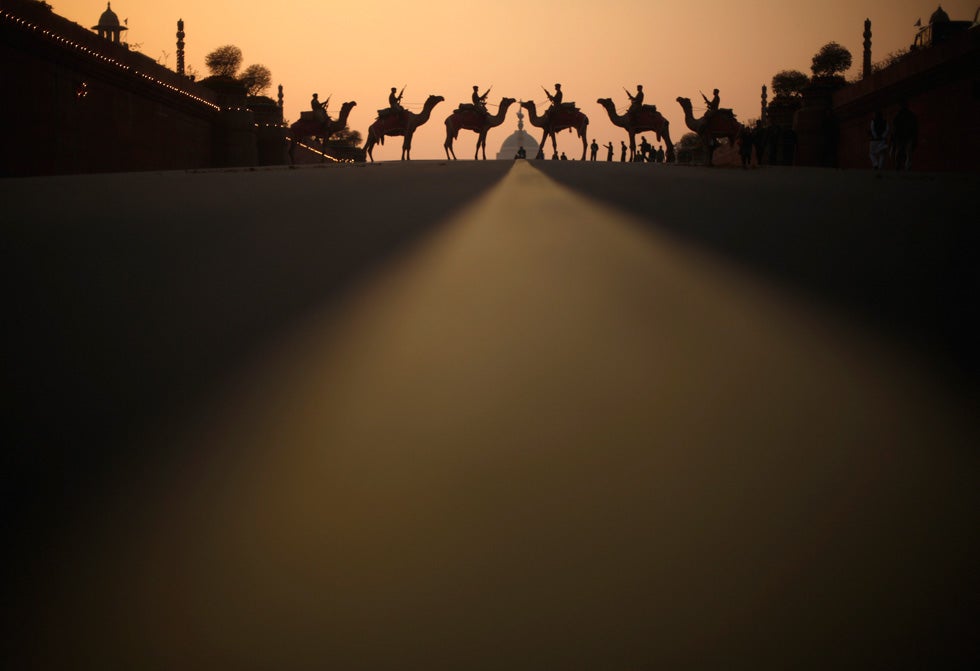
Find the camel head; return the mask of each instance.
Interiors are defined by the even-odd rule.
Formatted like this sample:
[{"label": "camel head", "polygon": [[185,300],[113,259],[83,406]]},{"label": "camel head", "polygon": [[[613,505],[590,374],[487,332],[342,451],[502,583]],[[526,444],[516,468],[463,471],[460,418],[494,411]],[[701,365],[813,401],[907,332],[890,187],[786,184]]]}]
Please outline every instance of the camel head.
[{"label": "camel head", "polygon": [[682,97],[678,97],[676,100],[685,110],[689,110],[693,108],[692,107],[691,100],[687,98]]},{"label": "camel head", "polygon": [[612,100],[609,98],[599,98],[596,102],[601,105],[605,107],[607,107],[613,104]]},{"label": "camel head", "polygon": [[535,103],[532,101],[521,101],[520,106],[533,112],[535,111]]},{"label": "camel head", "polygon": [[509,106],[516,102],[516,99],[505,97],[503,98],[502,98],[500,103],[500,107]]},{"label": "camel head", "polygon": [[356,101],[349,101],[342,104],[341,109],[341,114],[345,113],[345,112],[349,113],[350,110],[357,104]]},{"label": "camel head", "polygon": [[429,95],[423,107],[433,107],[440,102],[444,101],[444,97],[437,95]]}]

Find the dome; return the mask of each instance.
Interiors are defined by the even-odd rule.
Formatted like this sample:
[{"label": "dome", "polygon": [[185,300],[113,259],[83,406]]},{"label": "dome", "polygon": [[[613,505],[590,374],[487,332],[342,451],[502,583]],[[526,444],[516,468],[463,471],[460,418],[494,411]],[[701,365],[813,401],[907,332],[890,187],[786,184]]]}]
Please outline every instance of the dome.
[{"label": "dome", "polygon": [[519,147],[523,146],[527,155],[527,158],[532,159],[536,155],[538,148],[537,142],[523,129],[519,129],[506,138],[501,146],[496,158],[503,160],[512,160],[516,155]]},{"label": "dome", "polygon": [[119,20],[116,14],[111,9],[111,3],[107,3],[107,8],[100,17],[98,26],[104,28],[119,28],[120,26]]},{"label": "dome", "polygon": [[929,24],[938,23],[949,22],[950,18],[948,14],[944,11],[940,5],[930,18]]}]

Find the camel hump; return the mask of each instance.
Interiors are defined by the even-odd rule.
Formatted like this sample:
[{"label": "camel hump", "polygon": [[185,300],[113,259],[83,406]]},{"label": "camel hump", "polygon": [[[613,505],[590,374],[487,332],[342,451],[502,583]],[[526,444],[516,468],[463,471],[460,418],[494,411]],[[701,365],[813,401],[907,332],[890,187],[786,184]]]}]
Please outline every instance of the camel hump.
[{"label": "camel hump", "polygon": [[475,105],[471,103],[460,103],[456,110],[456,111],[461,112],[467,112],[467,111],[483,113],[483,109],[479,108]]},{"label": "camel hump", "polygon": [[578,111],[578,108],[575,102],[565,102],[561,103],[561,110]]},{"label": "camel hump", "polygon": [[657,114],[658,112],[656,105],[652,104],[644,104],[641,109],[645,112]]}]

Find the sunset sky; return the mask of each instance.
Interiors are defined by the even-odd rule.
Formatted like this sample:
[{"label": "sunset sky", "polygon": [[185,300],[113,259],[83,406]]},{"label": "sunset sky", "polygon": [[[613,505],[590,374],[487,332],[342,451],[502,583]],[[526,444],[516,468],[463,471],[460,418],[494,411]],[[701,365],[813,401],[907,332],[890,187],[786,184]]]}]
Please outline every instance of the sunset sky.
[{"label": "sunset sky", "polygon": [[[402,0],[373,0],[369,3],[285,0],[279,2],[174,0],[167,2],[115,0],[111,8],[130,27],[124,37],[134,48],[172,69],[176,66],[176,21],[185,20],[186,66],[202,78],[208,75],[203,57],[221,45],[234,44],[243,50],[243,67],[257,62],[271,69],[274,84],[266,94],[276,98],[276,84],[284,85],[286,120],[296,120],[316,91],[322,100],[331,94],[330,111],[334,115],[344,100],[358,101],[348,125],[364,134],[393,86],[406,87],[403,103],[417,111],[429,93],[446,98],[415,136],[412,158],[443,158],[444,119],[460,101],[468,101],[473,85],[493,86],[489,101],[495,104],[504,96],[544,102],[542,87],[561,83],[567,101],[575,101],[590,118],[589,139],[618,146],[627,134],[611,124],[596,98],[612,97],[621,111],[629,103],[623,90],[643,83],[647,102],[656,104],[669,120],[674,143],[687,131],[677,96],[700,100],[699,90],[720,89],[722,106],[732,107],[742,122],[759,117],[761,87],[783,68],[808,72],[812,56],[825,42],[838,41],[855,57],[849,79],[860,74],[864,18],[872,19],[873,62],[913,42],[916,19],[926,22],[938,4],[933,0],[823,0],[816,2],[768,0],[669,2],[650,0],[547,0],[540,2],[497,0],[476,6],[457,0],[425,0],[415,6]],[[95,25],[106,4],[97,0],[48,0],[56,13],[89,28]],[[492,156],[517,125],[515,105],[503,125],[489,133],[488,156]],[[953,20],[973,20],[977,0],[950,0],[942,4]],[[472,157],[477,135],[463,130],[455,146],[458,157]],[[559,150],[577,158],[582,147],[574,134],[559,135]],[[374,150],[375,160],[399,159],[400,139]],[[526,124],[536,139],[541,134]]]}]

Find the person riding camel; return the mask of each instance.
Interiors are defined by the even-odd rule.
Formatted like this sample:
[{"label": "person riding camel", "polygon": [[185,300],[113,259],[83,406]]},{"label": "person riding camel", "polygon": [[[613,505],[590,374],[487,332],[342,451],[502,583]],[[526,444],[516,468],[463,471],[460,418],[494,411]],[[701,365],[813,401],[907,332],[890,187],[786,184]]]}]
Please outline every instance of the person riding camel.
[{"label": "person riding camel", "polygon": [[720,104],[719,89],[715,88],[713,91],[713,98],[710,100],[702,93],[706,106],[706,112],[704,116],[705,122],[718,111]]},{"label": "person riding camel", "polygon": [[472,101],[475,109],[485,114],[489,114],[486,104],[486,100],[489,93],[489,89],[481,95],[479,92],[479,86],[475,85],[473,86]]},{"label": "person riding camel", "polygon": [[328,119],[327,110],[327,106],[329,103],[329,96],[325,103],[321,103],[318,99],[318,93],[313,93],[311,101],[311,107],[315,119],[320,122],[324,122]]},{"label": "person riding camel", "polygon": [[633,113],[640,111],[642,108],[644,97],[643,86],[639,84],[637,86],[637,93],[633,95],[627,90],[626,92],[631,102],[628,112]]},{"label": "person riding camel", "polygon": [[398,112],[404,109],[400,103],[402,97],[402,93],[398,93],[396,96],[396,87],[392,87],[388,99],[390,108],[392,112]]},{"label": "person riding camel", "polygon": [[546,88],[545,91],[546,95],[551,102],[551,107],[548,112],[553,110],[556,111],[560,109],[562,102],[563,96],[560,83],[555,83],[555,92],[553,96]]}]

